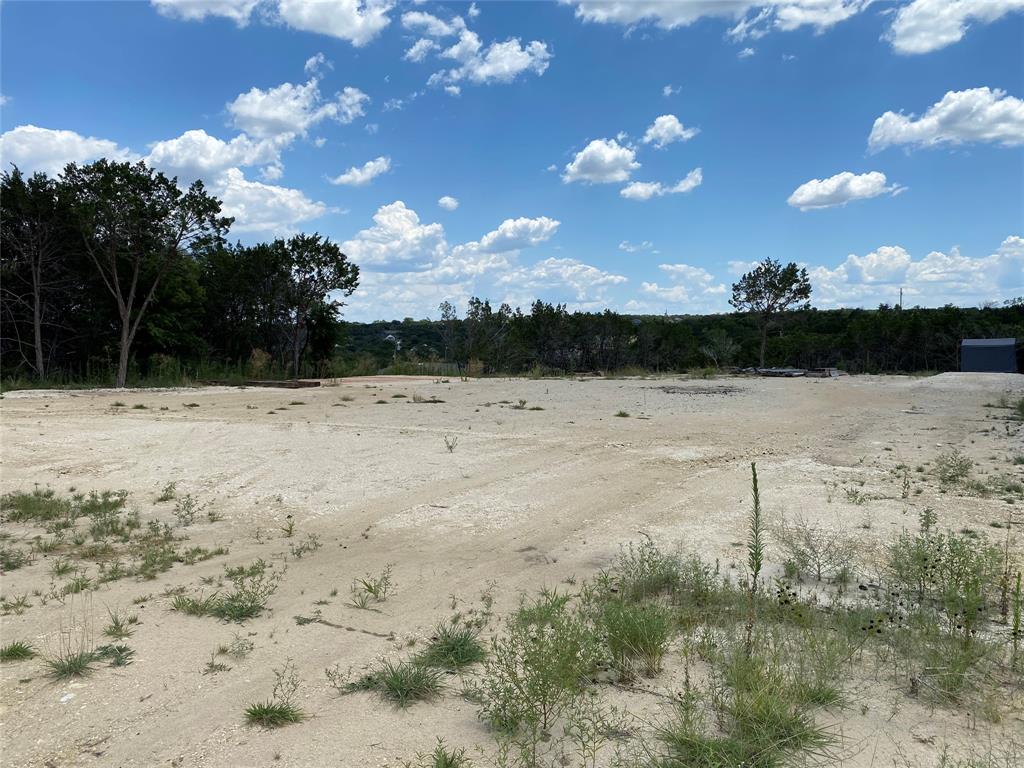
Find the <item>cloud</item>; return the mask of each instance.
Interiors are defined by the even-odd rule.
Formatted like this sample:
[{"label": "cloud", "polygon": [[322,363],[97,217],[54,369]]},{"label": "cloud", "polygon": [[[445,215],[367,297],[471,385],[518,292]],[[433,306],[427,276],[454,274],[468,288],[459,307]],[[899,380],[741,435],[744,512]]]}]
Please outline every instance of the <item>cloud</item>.
[{"label": "cloud", "polygon": [[845,261],[833,269],[822,266],[809,269],[816,304],[826,307],[859,305],[868,306],[898,301],[899,289],[904,288],[904,305],[940,306],[948,303],[967,304],[1008,298],[1024,294],[1024,238],[1011,236],[1005,239],[995,253],[979,257],[964,256],[956,246],[947,252],[933,251],[919,259],[914,259],[908,251],[899,246],[882,246],[864,256],[848,255]]},{"label": "cloud", "polygon": [[364,107],[370,98],[357,88],[346,87],[330,101],[325,101],[321,95],[317,79],[313,78],[303,85],[285,83],[265,91],[255,87],[237,97],[226,106],[236,127],[256,137],[267,137],[282,134],[302,135],[310,127],[326,119],[332,119],[346,125],[364,114]]},{"label": "cloud", "polygon": [[582,302],[603,299],[607,287],[629,282],[625,276],[608,272],[571,258],[548,258],[528,267],[521,267],[506,273],[498,281],[500,285],[514,285],[517,291],[526,291],[535,296],[540,292],[562,289],[572,290],[575,300]]},{"label": "cloud", "polygon": [[435,50],[439,50],[440,46],[433,40],[426,38],[421,38],[414,43],[405,53],[403,57],[406,60],[412,62],[420,62],[424,60],[428,54]]},{"label": "cloud", "polygon": [[461,17],[455,16],[451,22],[446,22],[430,13],[411,11],[403,14],[401,19],[402,25],[405,29],[434,37],[442,37],[454,35],[465,29],[465,24]]},{"label": "cloud", "polygon": [[645,201],[657,196],[685,193],[689,192],[701,185],[703,179],[701,167],[690,171],[682,180],[671,186],[664,185],[659,182],[633,182],[620,190],[620,196],[634,200]]},{"label": "cloud", "polygon": [[354,46],[361,47],[373,40],[391,21],[388,15],[393,3],[387,0],[278,0],[275,18],[280,22],[295,29],[327,35],[350,42]]},{"label": "cloud", "polygon": [[755,55],[755,50],[750,47],[746,47],[738,52],[737,55],[738,58],[743,59],[751,57]]},{"label": "cloud", "polygon": [[459,66],[437,72],[428,81],[429,85],[451,84],[466,81],[479,84],[510,83],[523,73],[532,72],[539,76],[545,72],[552,57],[545,43],[534,40],[524,46],[517,37],[501,42],[495,42],[484,48],[476,32],[464,28],[460,33],[458,42],[442,52],[439,56],[456,61]]},{"label": "cloud", "polygon": [[360,167],[351,167],[343,173],[328,180],[332,185],[364,186],[378,176],[388,172],[391,167],[390,157],[381,156],[367,162]]},{"label": "cloud", "polygon": [[[627,241],[619,242],[618,249],[628,253],[633,253],[645,251],[652,251],[653,247],[653,243],[646,240],[636,244],[633,244]],[[657,253],[657,250],[652,252]]]},{"label": "cloud", "polygon": [[279,164],[280,151],[288,144],[289,136],[258,140],[254,140],[245,134],[240,134],[227,142],[209,135],[202,129],[188,130],[177,138],[154,142],[145,160],[152,165],[187,180],[203,178],[231,167],[265,165],[278,170],[264,171],[279,179],[282,170]]},{"label": "cloud", "polygon": [[269,23],[277,23],[299,30],[327,35],[347,41],[357,47],[365,45],[376,37],[390,22],[388,13],[394,4],[389,0],[151,0],[152,5],[164,16],[187,21],[201,21],[209,17],[229,18],[242,28],[249,23],[256,9],[260,8],[259,19]]},{"label": "cloud", "polygon": [[907,189],[898,185],[887,185],[887,179],[884,173],[876,171],[860,174],[845,171],[823,180],[813,179],[799,186],[788,199],[788,204],[803,211],[839,206],[844,206],[851,201],[871,198],[888,193],[894,196]]},{"label": "cloud", "polygon": [[222,17],[234,21],[238,26],[242,27],[247,25],[254,10],[261,0],[151,0],[152,4],[161,15],[171,18],[189,21],[201,21],[208,17]]},{"label": "cloud", "polygon": [[674,95],[679,93],[681,89],[679,86],[674,86],[670,84],[666,85],[662,88],[662,94],[666,97],[670,97]]},{"label": "cloud", "polygon": [[454,85],[449,85],[444,88],[445,92],[454,97],[461,96],[461,87]]},{"label": "cloud", "polygon": [[689,312],[708,311],[713,308],[719,308],[721,298],[726,292],[725,285],[716,281],[715,277],[704,268],[692,266],[684,263],[658,265],[659,269],[664,273],[669,282],[665,284],[645,281],[641,285],[641,292],[656,299],[663,304],[688,305],[684,308]]},{"label": "cloud", "polygon": [[560,226],[560,222],[545,216],[529,218],[506,219],[494,230],[486,234],[477,242],[471,242],[457,247],[480,253],[507,253],[538,245],[552,237]]},{"label": "cloud", "polygon": [[647,129],[642,139],[643,143],[647,144],[654,143],[657,148],[662,148],[676,141],[687,141],[699,133],[700,128],[687,128],[672,114],[658,116]]},{"label": "cloud", "polygon": [[610,183],[627,181],[633,171],[641,166],[635,160],[635,151],[627,146],[622,146],[614,139],[594,139],[584,149],[577,153],[572,161],[566,165],[562,177],[564,182]]},{"label": "cloud", "polygon": [[454,197],[445,195],[439,198],[437,202],[438,206],[448,211],[455,211],[459,206],[459,201]]},{"label": "cloud", "polygon": [[902,54],[922,54],[937,50],[960,41],[971,24],[989,24],[1012,12],[1024,9],[1024,0],[927,0],[914,0],[898,9],[891,26],[884,36],[890,43],[895,51]]},{"label": "cloud", "polygon": [[586,22],[624,25],[630,28],[648,24],[667,30],[688,26],[704,18],[717,18],[737,22],[729,31],[729,36],[738,40],[762,37],[771,30],[790,31],[806,26],[812,26],[818,34],[864,10],[874,0],[689,0],[672,2],[663,0],[561,0],[576,6],[576,16]]},{"label": "cloud", "polygon": [[88,163],[104,157],[113,161],[135,160],[138,156],[130,150],[119,146],[115,142],[99,138],[83,136],[73,131],[42,128],[30,124],[18,126],[0,135],[0,161],[5,166],[12,163],[26,173],[41,171],[53,177],[58,175],[69,162]]},{"label": "cloud", "polygon": [[315,75],[326,69],[333,69],[333,63],[326,59],[326,56],[321,52],[307,59],[304,65],[304,71],[308,74]]},{"label": "cloud", "polygon": [[247,180],[240,169],[231,167],[212,180],[209,185],[210,192],[220,198],[223,204],[222,214],[235,217],[231,232],[264,232],[274,234],[283,234],[296,231],[301,223],[323,216],[329,209],[324,203],[311,200],[300,190],[271,185]]},{"label": "cloud", "polygon": [[409,271],[422,270],[439,261],[449,251],[443,228],[440,224],[422,224],[416,212],[400,200],[379,208],[373,217],[373,226],[363,230],[341,245],[342,250],[357,264],[381,271]]},{"label": "cloud", "polygon": [[894,145],[914,145],[924,147],[946,144],[978,143],[983,142],[1014,146],[1024,144],[1024,101],[1008,95],[1003,90],[981,87],[962,91],[949,91],[920,118],[888,111],[875,120],[868,142],[870,151],[876,152]]}]

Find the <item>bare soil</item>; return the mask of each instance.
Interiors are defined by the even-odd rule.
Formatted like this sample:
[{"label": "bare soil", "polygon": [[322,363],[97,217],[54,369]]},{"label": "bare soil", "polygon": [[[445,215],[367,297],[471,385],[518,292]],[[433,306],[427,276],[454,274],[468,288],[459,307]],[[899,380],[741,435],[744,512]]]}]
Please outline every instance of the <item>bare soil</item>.
[{"label": "bare soil", "polygon": [[[340,696],[328,686],[322,670],[335,664],[359,672],[382,656],[400,656],[454,611],[480,605],[481,591],[492,589],[496,616],[515,608],[520,594],[587,578],[611,562],[621,545],[642,535],[733,568],[742,560],[751,462],[757,462],[768,517],[787,513],[856,533],[867,559],[929,506],[945,527],[1001,534],[990,524],[1008,518],[1005,500],[943,494],[929,467],[910,474],[914,493],[901,500],[899,463],[917,467],[955,446],[975,459],[975,477],[1021,471],[1007,457],[1024,452],[1024,431],[1008,428],[1004,411],[984,406],[1005,393],[1024,395],[1024,376],[946,374],[930,378],[860,376],[826,379],[435,380],[404,377],[336,381],[317,389],[207,388],[176,390],[13,392],[2,397],[2,489],[126,489],[143,519],[173,522],[173,503],[155,499],[171,480],[222,516],[218,522],[199,521],[183,531],[194,545],[228,547],[229,554],[190,566],[179,564],[153,581],[119,580],[64,602],[38,599],[50,586],[50,556],[2,576],[2,596],[29,595],[30,610],[0,618],[4,643],[24,639],[42,650],[53,644],[61,624],[87,616],[99,638],[109,609],[133,609],[142,620],[128,642],[136,651],[134,663],[69,682],[51,681],[37,660],[0,665],[0,745],[5,766],[399,766],[442,736],[451,745],[469,746],[479,766],[493,764],[492,740],[472,704],[459,697],[456,676],[443,699],[398,710],[371,694]],[[864,673],[849,708],[823,716],[843,735],[840,764],[848,766],[936,765],[943,749],[965,754],[1024,734],[1020,687],[1000,697],[1001,722],[993,723],[969,708],[929,708],[887,679]],[[173,613],[165,592],[179,585],[198,595],[203,579],[260,557],[288,569],[267,613],[240,626]],[[312,718],[276,731],[250,727],[242,719],[245,706],[270,695],[274,668],[292,657],[303,682],[298,703]],[[653,722],[669,716],[680,680],[670,660],[663,675],[642,684],[656,695],[615,691],[608,695]],[[395,594],[371,612],[347,605],[352,579],[378,571],[393,563]],[[212,652],[237,632],[253,641],[255,651],[218,675],[202,674]],[[296,560],[288,548],[312,532],[323,548]],[[327,623],[295,624],[318,607]],[[858,488],[868,500],[854,504],[841,490]],[[31,529],[7,524],[15,542]],[[292,539],[280,530],[290,516],[296,525]],[[449,453],[444,436],[458,439]]]}]

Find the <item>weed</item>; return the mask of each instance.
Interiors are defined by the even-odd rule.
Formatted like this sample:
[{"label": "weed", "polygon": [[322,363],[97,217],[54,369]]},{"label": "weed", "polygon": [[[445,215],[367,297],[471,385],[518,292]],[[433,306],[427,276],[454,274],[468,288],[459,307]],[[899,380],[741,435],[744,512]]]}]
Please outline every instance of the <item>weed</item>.
[{"label": "weed", "polygon": [[945,485],[953,485],[964,482],[969,476],[974,465],[974,461],[959,450],[955,449],[936,457],[935,468],[941,483]]},{"label": "weed", "polygon": [[275,684],[270,699],[250,705],[245,711],[245,718],[249,724],[262,726],[268,728],[274,728],[300,722],[305,718],[305,713],[295,705],[294,699],[300,685],[300,681],[294,663],[289,658],[282,668],[274,670]]},{"label": "weed", "polygon": [[285,537],[289,538],[293,537],[296,529],[296,523],[292,516],[288,515],[284,524],[280,528]]},{"label": "weed", "polygon": [[313,552],[319,549],[322,545],[317,535],[313,533],[309,533],[301,543],[290,545],[290,551],[293,557],[300,560],[305,554]]},{"label": "weed", "polygon": [[624,418],[628,418],[630,417],[630,413],[624,410],[620,410],[614,414],[615,417]]},{"label": "weed", "polygon": [[174,515],[177,520],[179,527],[187,527],[191,525],[195,522],[197,516],[205,509],[205,505],[200,504],[198,500],[190,494],[186,494],[185,496],[177,499],[174,511]]},{"label": "weed", "polygon": [[836,575],[850,569],[856,550],[856,543],[853,538],[839,531],[819,527],[809,523],[801,516],[797,515],[792,521],[781,520],[775,530],[775,537],[789,562],[795,567],[797,574],[810,571],[819,582],[826,576]]},{"label": "weed", "polygon": [[0,546],[0,570],[7,571],[13,571],[30,564],[32,560],[30,552],[14,547]]},{"label": "weed", "polygon": [[389,594],[393,593],[395,586],[392,576],[392,565],[388,564],[379,575],[375,577],[369,574],[364,577],[355,580],[352,587],[353,594],[364,593],[370,597],[376,602],[385,602]]},{"label": "weed", "polygon": [[0,647],[0,662],[6,662],[27,660],[36,657],[36,650],[28,643],[21,641],[14,641]]},{"label": "weed", "polygon": [[55,492],[49,488],[43,489],[37,486],[30,492],[17,491],[3,495],[0,499],[0,512],[6,520],[13,522],[23,522],[28,521],[45,522],[60,518],[66,518],[71,514],[72,506],[71,501],[56,496]]},{"label": "weed", "polygon": [[417,657],[417,661],[427,666],[449,669],[459,669],[483,661],[486,656],[486,651],[479,638],[479,629],[452,621],[438,625],[426,648]]},{"label": "weed", "polygon": [[442,671],[413,661],[397,661],[385,660],[379,663],[378,668],[343,687],[343,692],[368,691],[375,691],[398,706],[404,708],[417,701],[433,699],[440,695],[443,689]]},{"label": "weed", "polygon": [[407,763],[405,768],[472,768],[473,764],[468,757],[464,748],[449,749],[445,744],[444,740],[439,737],[436,746],[429,754],[421,753],[417,755],[417,763]]},{"label": "weed", "polygon": [[0,599],[0,613],[7,615],[12,613],[16,615],[20,615],[26,610],[31,607],[31,603],[29,603],[27,593],[10,599],[4,598]]},{"label": "weed", "polygon": [[139,622],[137,614],[128,613],[115,610],[111,612],[108,608],[108,614],[110,620],[108,626],[104,630],[104,634],[108,637],[118,640],[130,637],[134,631],[131,627]]},{"label": "weed", "polygon": [[445,447],[450,454],[453,453],[458,443],[458,436],[454,435],[445,435],[443,438]]},{"label": "weed", "polygon": [[637,669],[647,676],[652,677],[661,671],[661,663],[673,631],[673,623],[669,611],[656,603],[631,603],[616,598],[606,603],[600,616],[600,625],[605,637],[614,667],[619,673],[621,679],[627,680],[633,678]]},{"label": "weed", "polygon": [[177,482],[173,481],[166,484],[161,491],[155,500],[159,503],[170,501],[176,499],[177,489]]},{"label": "weed", "polygon": [[110,667],[122,667],[131,664],[136,651],[125,645],[121,644],[119,645],[104,645],[97,647],[93,653],[95,659],[108,661]]}]

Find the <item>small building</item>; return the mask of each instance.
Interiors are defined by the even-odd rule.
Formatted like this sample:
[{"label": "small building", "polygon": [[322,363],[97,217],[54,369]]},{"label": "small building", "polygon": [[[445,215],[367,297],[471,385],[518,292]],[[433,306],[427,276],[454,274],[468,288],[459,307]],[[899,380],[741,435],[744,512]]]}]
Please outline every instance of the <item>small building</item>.
[{"label": "small building", "polygon": [[992,339],[965,339],[961,341],[960,368],[962,372],[997,372],[1014,373],[1018,372],[1015,338],[994,338]]}]

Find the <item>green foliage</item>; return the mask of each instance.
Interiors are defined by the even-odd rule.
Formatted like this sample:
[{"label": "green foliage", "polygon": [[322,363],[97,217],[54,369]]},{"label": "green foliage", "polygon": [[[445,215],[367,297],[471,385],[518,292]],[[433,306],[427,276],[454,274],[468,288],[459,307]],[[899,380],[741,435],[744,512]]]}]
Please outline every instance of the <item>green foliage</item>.
[{"label": "green foliage", "polygon": [[300,722],[305,719],[305,713],[293,702],[301,684],[293,661],[289,658],[280,669],[273,670],[275,677],[275,684],[270,698],[265,701],[252,704],[247,707],[244,714],[247,722],[252,725],[257,725],[268,728],[275,728]]},{"label": "green foliage", "polygon": [[427,666],[456,670],[481,662],[486,658],[486,650],[479,637],[480,631],[475,627],[453,621],[438,624],[427,646],[416,658],[418,662]]},{"label": "green foliage", "polygon": [[566,601],[551,593],[523,606],[509,621],[506,632],[493,640],[483,674],[472,694],[480,703],[482,718],[496,729],[509,732],[525,729],[531,732],[546,731],[584,687],[600,658],[600,641],[583,616]]},{"label": "green foliage", "polygon": [[433,699],[440,695],[443,689],[442,674],[440,670],[422,663],[417,660],[396,662],[383,659],[373,671],[342,687],[344,692],[367,691],[375,691],[398,706],[404,708],[417,701]]},{"label": "green foliage", "polygon": [[27,660],[36,657],[36,650],[28,643],[21,641],[14,641],[0,647],[0,662],[6,662]]},{"label": "green foliage", "polygon": [[405,768],[472,768],[473,764],[468,757],[464,748],[449,749],[445,744],[443,739],[438,738],[434,749],[428,754],[420,753],[415,763],[407,763]]},{"label": "green foliage", "polygon": [[605,603],[599,618],[599,626],[604,635],[613,664],[623,680],[631,679],[637,670],[648,677],[654,677],[661,669],[661,663],[674,630],[672,617],[668,609],[656,603],[632,603],[619,599],[613,599]]}]

